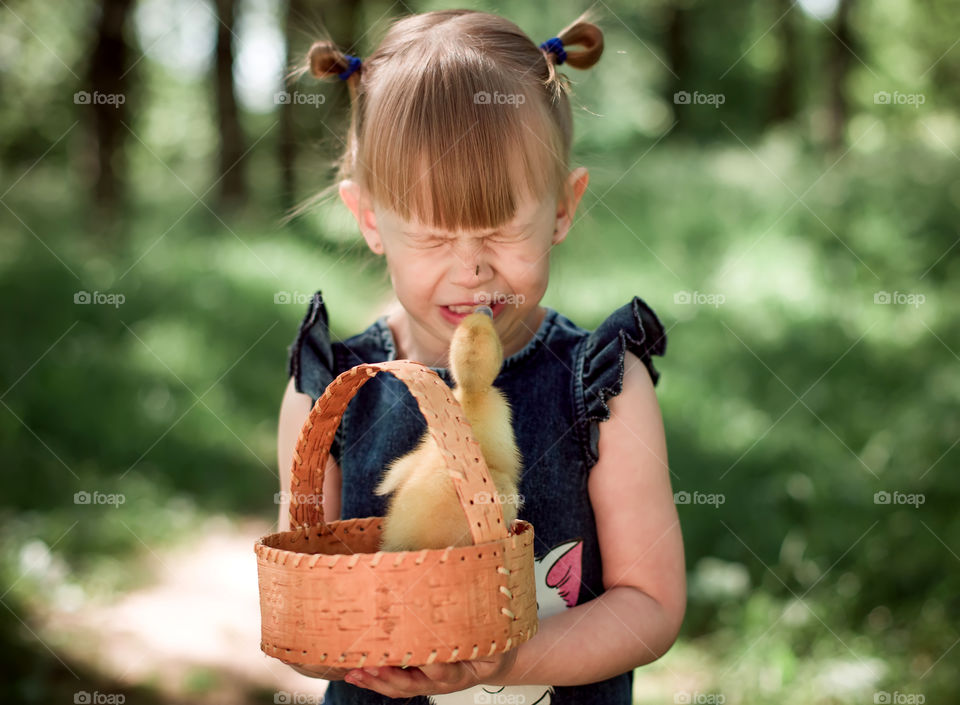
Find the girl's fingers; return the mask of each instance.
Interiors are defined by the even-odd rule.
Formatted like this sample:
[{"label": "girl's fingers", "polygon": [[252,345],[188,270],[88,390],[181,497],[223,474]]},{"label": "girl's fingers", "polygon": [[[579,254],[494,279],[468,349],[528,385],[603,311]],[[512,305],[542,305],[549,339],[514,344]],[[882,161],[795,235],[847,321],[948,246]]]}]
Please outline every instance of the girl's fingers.
[{"label": "girl's fingers", "polygon": [[[391,698],[407,697],[423,694],[433,694],[437,692],[437,685],[455,682],[459,676],[459,664],[434,664],[426,667],[404,669],[397,667],[381,667],[376,670],[376,676],[366,671],[356,670],[346,679],[354,684],[374,691]],[[354,674],[360,677],[354,680]],[[429,673],[424,671],[430,669]]]},{"label": "girl's fingers", "polygon": [[[390,697],[401,697],[405,695],[407,690],[415,690],[425,683],[429,683],[429,679],[416,668],[408,669],[387,666],[376,669],[362,670],[355,670],[349,679],[360,685],[374,690]],[[371,674],[375,670],[376,675]]]},{"label": "girl's fingers", "polygon": [[456,663],[433,663],[435,664],[425,665],[419,667],[423,674],[432,681],[443,683],[455,683],[459,681],[462,676],[462,666]]}]

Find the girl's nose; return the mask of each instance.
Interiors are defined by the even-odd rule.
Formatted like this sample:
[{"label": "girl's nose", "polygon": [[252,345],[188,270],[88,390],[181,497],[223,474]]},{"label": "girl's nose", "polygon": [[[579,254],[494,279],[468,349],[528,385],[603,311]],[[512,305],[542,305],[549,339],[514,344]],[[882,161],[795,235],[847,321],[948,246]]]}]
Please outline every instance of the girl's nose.
[{"label": "girl's nose", "polygon": [[467,288],[475,287],[480,282],[485,281],[489,276],[490,268],[488,265],[478,262],[475,258],[470,261],[462,264],[458,261],[454,266],[455,271],[454,282],[458,285]]},{"label": "girl's nose", "polygon": [[484,281],[490,276],[491,268],[485,261],[482,248],[461,248],[454,253],[454,260],[452,265],[455,271],[454,279],[456,284],[467,287],[475,286],[479,282]]}]

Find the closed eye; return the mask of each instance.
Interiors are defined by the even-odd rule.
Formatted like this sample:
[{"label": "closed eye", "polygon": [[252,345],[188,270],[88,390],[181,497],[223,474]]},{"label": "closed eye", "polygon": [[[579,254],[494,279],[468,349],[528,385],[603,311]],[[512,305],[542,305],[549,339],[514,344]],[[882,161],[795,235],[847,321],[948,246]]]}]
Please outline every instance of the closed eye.
[{"label": "closed eye", "polygon": [[410,240],[414,247],[422,249],[434,249],[444,245],[449,241],[437,238],[423,238],[411,237]]},{"label": "closed eye", "polygon": [[490,237],[491,241],[501,243],[510,243],[519,242],[526,239],[529,235],[529,233],[519,232],[521,233],[515,233],[501,234]]},{"label": "closed eye", "polygon": [[[409,232],[403,232],[409,242],[420,247],[437,247],[444,244],[456,242],[456,238],[442,237],[430,234],[420,234]],[[488,242],[507,243],[520,241],[529,237],[529,232],[523,231],[515,232],[499,232],[479,237],[480,239]]]}]

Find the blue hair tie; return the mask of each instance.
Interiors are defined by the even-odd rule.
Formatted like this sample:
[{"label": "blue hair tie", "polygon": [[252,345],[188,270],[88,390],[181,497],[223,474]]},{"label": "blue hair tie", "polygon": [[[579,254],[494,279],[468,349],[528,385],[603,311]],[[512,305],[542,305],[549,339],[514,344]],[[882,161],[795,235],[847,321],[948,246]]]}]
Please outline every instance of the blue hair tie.
[{"label": "blue hair tie", "polygon": [[554,53],[557,57],[556,64],[562,64],[566,61],[567,55],[562,42],[558,37],[554,37],[547,40],[540,45],[540,49],[545,51]]},{"label": "blue hair tie", "polygon": [[348,68],[338,74],[339,79],[343,80],[347,80],[354,72],[360,68],[362,62],[360,58],[349,54],[345,54],[345,58],[348,60],[349,64]]}]

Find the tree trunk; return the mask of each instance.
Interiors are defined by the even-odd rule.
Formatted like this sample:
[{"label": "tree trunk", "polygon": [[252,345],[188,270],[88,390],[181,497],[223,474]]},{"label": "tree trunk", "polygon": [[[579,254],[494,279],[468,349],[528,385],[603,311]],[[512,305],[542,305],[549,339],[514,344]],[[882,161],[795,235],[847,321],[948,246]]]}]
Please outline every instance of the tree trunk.
[{"label": "tree trunk", "polygon": [[[282,208],[288,212],[294,205],[296,196],[296,154],[297,150],[293,106],[290,102],[281,102],[279,108],[280,134],[277,153],[281,175],[280,198]],[[295,46],[296,42],[294,38],[295,31],[305,16],[306,9],[304,0],[287,0],[284,26],[286,66],[291,68],[302,60],[300,47]],[[283,90],[289,89],[285,82]]]},{"label": "tree trunk", "polygon": [[676,131],[681,131],[686,127],[688,111],[683,107],[676,104],[676,94],[681,91],[691,92],[692,88],[687,80],[690,62],[690,21],[691,10],[673,4],[668,10],[669,14],[666,41],[666,48],[669,66],[673,74],[673,80],[668,90],[667,102],[674,105],[674,115],[677,122]]},{"label": "tree trunk", "polygon": [[852,32],[849,17],[854,0],[840,0],[838,6],[829,55],[829,97],[828,144],[830,150],[836,152],[843,148],[845,141],[845,129],[848,109],[846,97],[846,86],[850,63],[856,48],[853,44]]},{"label": "tree trunk", "polygon": [[219,179],[219,198],[221,210],[231,210],[242,204],[247,196],[244,162],[244,139],[239,118],[233,78],[234,57],[232,43],[235,20],[235,0],[215,0],[218,19],[217,30],[215,72],[215,84],[220,142],[218,175]]},{"label": "tree trunk", "polygon": [[127,76],[128,48],[124,38],[124,32],[132,5],[132,0],[103,0],[100,6],[96,34],[91,52],[87,83],[91,92],[80,91],[78,103],[90,110],[92,116],[94,161],[93,196],[95,204],[103,216],[112,217],[123,199],[125,162],[121,148],[125,135],[124,123],[129,124],[127,98]]},{"label": "tree trunk", "polygon": [[781,60],[772,93],[769,114],[769,123],[787,122],[794,119],[797,109],[796,79],[799,74],[799,60],[796,27],[792,0],[778,0],[776,7],[777,16],[782,18],[778,26],[778,37],[780,45]]}]

